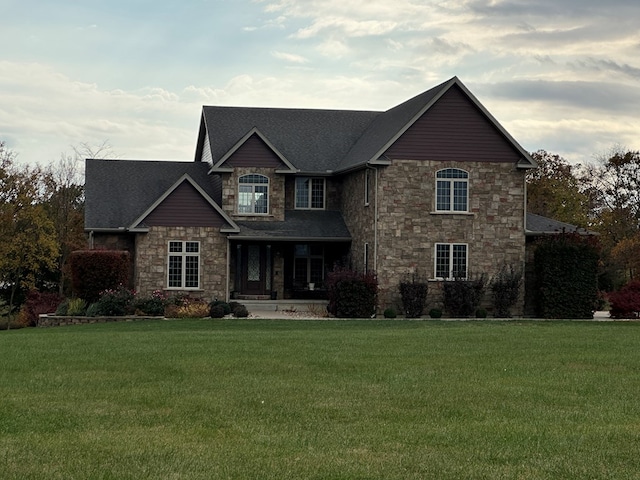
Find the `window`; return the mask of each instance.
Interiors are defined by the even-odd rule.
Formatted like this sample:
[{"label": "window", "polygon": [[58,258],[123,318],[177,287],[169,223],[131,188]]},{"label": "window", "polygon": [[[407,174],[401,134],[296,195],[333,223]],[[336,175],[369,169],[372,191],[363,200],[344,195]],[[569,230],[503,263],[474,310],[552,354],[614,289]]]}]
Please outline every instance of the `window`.
[{"label": "window", "polygon": [[466,278],[467,274],[467,244],[439,244],[435,244],[435,278],[442,279]]},{"label": "window", "polygon": [[468,212],[468,173],[464,170],[449,168],[437,172],[436,177],[436,211],[443,212]]},{"label": "window", "polygon": [[364,183],[364,204],[365,206],[369,206],[370,202],[370,198],[369,179],[369,170],[365,168]]},{"label": "window", "polygon": [[369,245],[368,243],[364,243],[364,273],[368,273],[369,269],[369,264],[368,260],[369,254]]},{"label": "window", "polygon": [[168,279],[167,283],[168,288],[199,289],[199,283],[200,243],[191,241],[170,241],[168,251]]},{"label": "window", "polygon": [[257,174],[250,174],[239,177],[239,183],[238,206],[238,213],[243,214],[268,214],[268,208],[269,179],[265,176]]},{"label": "window", "polygon": [[306,244],[297,244],[294,248],[294,284],[300,287],[305,287],[310,283],[314,283],[316,288],[323,284],[324,276],[324,252],[322,246]]},{"label": "window", "polygon": [[321,178],[315,178],[301,177],[296,179],[295,206],[296,209],[325,209],[325,179]]}]

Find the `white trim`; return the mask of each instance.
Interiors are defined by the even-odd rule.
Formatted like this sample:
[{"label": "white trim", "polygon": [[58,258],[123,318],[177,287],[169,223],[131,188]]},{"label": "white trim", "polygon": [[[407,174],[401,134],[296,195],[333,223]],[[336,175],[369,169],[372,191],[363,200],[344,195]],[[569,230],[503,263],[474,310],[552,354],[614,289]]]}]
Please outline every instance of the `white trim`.
[{"label": "white trim", "polygon": [[[249,173],[238,176],[237,181],[237,191],[236,214],[244,216],[264,216],[269,215],[270,209],[270,193],[271,179],[266,175],[258,173]],[[241,185],[249,186],[252,187],[252,204],[253,212],[240,212],[240,201],[241,194],[240,189]],[[255,186],[267,186],[266,199],[266,212],[257,212],[255,211],[257,204]],[[240,183],[241,179],[250,176],[262,177],[266,179],[267,183],[256,183],[252,182],[246,183]]]},{"label": "white trim", "polygon": [[[166,274],[166,290],[200,290],[202,273],[201,268],[201,242],[198,240],[167,240],[167,250],[166,263],[167,267]],[[180,286],[170,286],[170,257],[181,257],[181,273]],[[186,261],[188,257],[197,257],[197,285],[188,287],[186,285],[187,274]],[[188,252],[186,247],[188,243],[197,244],[198,252]],[[171,252],[171,243],[177,243],[181,244],[181,252]]]},{"label": "white trim", "polygon": [[[435,179],[434,212],[442,214],[442,213],[449,214],[466,214],[470,213],[469,207],[470,201],[470,175],[468,171],[457,167],[448,167],[439,169],[435,173]],[[449,183],[450,194],[449,203],[449,209],[438,209],[438,182],[445,182]],[[465,200],[466,208],[465,210],[456,210],[453,208],[455,203],[455,191],[454,186],[455,182],[464,182],[466,186],[465,192],[466,196]],[[466,178],[462,177],[458,178],[454,177],[450,178],[438,178],[438,173],[448,170],[454,170],[466,173]]]},{"label": "white trim", "polygon": [[[438,242],[434,244],[433,253],[433,279],[442,281],[443,280],[451,280],[454,278],[450,275],[453,273],[453,251],[451,247],[458,246],[465,246],[465,279],[468,278],[469,268],[469,247],[468,243],[456,242]],[[449,255],[449,268],[447,277],[442,277],[437,275],[438,247],[442,245],[450,246]]]},{"label": "white trim", "polygon": [[[324,177],[305,176],[295,177],[294,188],[294,210],[326,210],[326,178]],[[298,199],[298,180],[305,180],[305,179],[309,181],[309,186],[308,195],[307,199],[308,205],[307,207],[299,207],[297,203]],[[321,180],[323,189],[322,196],[322,207],[312,207],[313,193],[313,180]]]}]

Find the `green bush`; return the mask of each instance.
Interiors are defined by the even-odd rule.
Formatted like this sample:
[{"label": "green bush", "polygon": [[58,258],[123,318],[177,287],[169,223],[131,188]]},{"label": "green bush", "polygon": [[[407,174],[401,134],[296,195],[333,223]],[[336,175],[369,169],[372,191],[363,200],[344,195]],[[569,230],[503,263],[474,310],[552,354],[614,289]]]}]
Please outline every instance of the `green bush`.
[{"label": "green bush", "polygon": [[72,288],[75,296],[91,302],[97,301],[102,291],[117,289],[119,285],[128,285],[129,280],[130,254],[126,251],[96,250],[83,250],[72,252],[70,258],[70,265],[72,276]]},{"label": "green bush", "polygon": [[209,315],[212,318],[223,318],[225,315],[225,310],[222,305],[219,304],[217,305],[210,306]]},{"label": "green bush", "polygon": [[58,306],[55,312],[56,317],[57,316],[66,316],[68,311],[69,303],[69,299],[64,299]]},{"label": "green bush", "polygon": [[432,318],[441,318],[442,316],[442,311],[441,309],[433,308],[429,311],[429,316]]},{"label": "green bush", "polygon": [[428,289],[428,285],[426,281],[418,281],[415,277],[410,281],[405,281],[400,283],[399,287],[403,308],[404,314],[406,318],[417,318],[421,316],[426,305]]},{"label": "green bush", "polygon": [[245,305],[238,304],[234,309],[233,312],[233,316],[237,318],[244,318],[248,317],[249,313]]},{"label": "green bush", "polygon": [[523,274],[522,270],[518,270],[511,266],[503,265],[491,282],[491,292],[495,311],[494,316],[500,318],[507,318],[511,317],[511,309],[516,303],[519,297]]},{"label": "green bush", "polygon": [[378,283],[375,274],[371,273],[361,273],[347,269],[339,268],[327,274],[327,285],[329,301],[328,310],[330,314],[340,318],[370,318],[375,315],[377,305]]},{"label": "green bush", "polygon": [[140,297],[135,298],[133,305],[136,312],[144,315],[153,316],[160,316],[164,315],[166,306],[172,301],[166,293],[161,290],[154,290],[150,296]]},{"label": "green bush", "polygon": [[397,317],[397,314],[395,309],[393,308],[388,308],[384,310],[384,317],[386,318],[393,319]]},{"label": "green bush", "polygon": [[537,243],[534,256],[534,261],[537,285],[537,296],[536,300],[537,314],[543,318],[592,318],[598,301],[598,284],[597,279],[600,248],[596,237],[590,236],[582,236],[572,233],[546,237]]},{"label": "green bush", "polygon": [[135,310],[133,303],[135,296],[134,292],[121,285],[115,289],[109,289],[102,292],[94,308],[97,316],[120,316],[133,314]]},{"label": "green bush", "polygon": [[452,281],[445,281],[443,287],[443,301],[445,309],[448,313],[454,317],[468,317],[474,314],[477,307],[480,303],[484,294],[486,285],[486,276],[482,275],[475,279],[463,279],[457,278]]},{"label": "green bush", "polygon": [[73,298],[68,301],[67,311],[66,315],[71,316],[82,316],[86,314],[87,303],[83,299],[77,298]]},{"label": "green bush", "polygon": [[477,309],[475,313],[476,318],[487,318],[487,310],[483,309]]},{"label": "green bush", "polygon": [[[230,304],[226,302],[219,300],[214,300],[209,304],[211,308],[220,306],[223,310],[223,316],[227,315],[232,313],[232,308]],[[214,318],[221,318],[219,317],[213,317],[213,315],[210,315]],[[238,306],[237,302],[233,302],[237,304],[234,306]]]}]

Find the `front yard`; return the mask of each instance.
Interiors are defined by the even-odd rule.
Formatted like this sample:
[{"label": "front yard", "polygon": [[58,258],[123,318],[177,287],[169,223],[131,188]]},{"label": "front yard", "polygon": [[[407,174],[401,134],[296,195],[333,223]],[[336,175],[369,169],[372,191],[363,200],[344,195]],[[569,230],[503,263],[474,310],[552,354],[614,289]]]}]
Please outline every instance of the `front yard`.
[{"label": "front yard", "polygon": [[640,323],[587,322],[474,322],[199,320],[152,320],[136,322],[0,332],[0,475],[6,479],[74,478],[189,479],[233,478],[288,479],[315,478],[448,479],[473,478],[624,479],[640,476],[640,347]]}]

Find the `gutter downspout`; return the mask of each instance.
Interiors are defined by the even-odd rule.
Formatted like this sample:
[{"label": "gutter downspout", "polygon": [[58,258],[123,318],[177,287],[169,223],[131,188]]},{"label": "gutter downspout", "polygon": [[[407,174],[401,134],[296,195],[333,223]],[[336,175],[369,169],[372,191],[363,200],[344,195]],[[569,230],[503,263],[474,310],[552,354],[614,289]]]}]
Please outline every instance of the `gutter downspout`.
[{"label": "gutter downspout", "polygon": [[378,168],[373,167],[367,162],[366,168],[374,171],[374,249],[373,256],[374,254],[373,270],[377,273],[378,246]]},{"label": "gutter downspout", "polygon": [[227,256],[226,263],[226,282],[225,280],[226,285],[225,296],[226,300],[224,301],[229,302],[230,300],[230,290],[229,286],[230,276],[230,240],[228,236],[227,237],[227,247],[226,258]]}]

